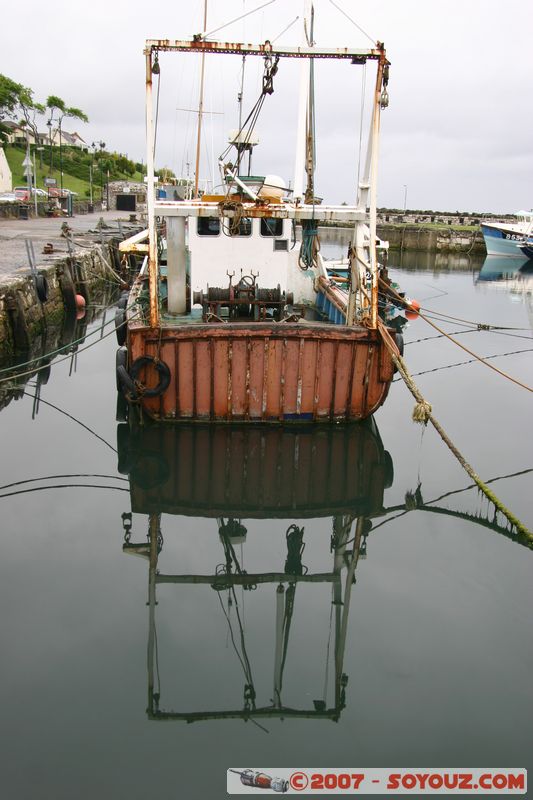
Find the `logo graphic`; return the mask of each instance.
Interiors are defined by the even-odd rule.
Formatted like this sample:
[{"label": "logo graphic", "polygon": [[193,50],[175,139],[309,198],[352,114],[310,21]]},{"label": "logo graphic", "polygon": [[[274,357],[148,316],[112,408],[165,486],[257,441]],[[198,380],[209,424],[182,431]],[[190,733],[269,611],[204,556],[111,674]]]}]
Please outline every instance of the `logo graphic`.
[{"label": "logo graphic", "polygon": [[250,769],[241,771],[230,769],[229,771],[240,775],[240,780],[243,785],[261,789],[269,789],[275,792],[286,793],[289,787],[289,782],[284,779],[276,777],[272,777],[264,773]]}]

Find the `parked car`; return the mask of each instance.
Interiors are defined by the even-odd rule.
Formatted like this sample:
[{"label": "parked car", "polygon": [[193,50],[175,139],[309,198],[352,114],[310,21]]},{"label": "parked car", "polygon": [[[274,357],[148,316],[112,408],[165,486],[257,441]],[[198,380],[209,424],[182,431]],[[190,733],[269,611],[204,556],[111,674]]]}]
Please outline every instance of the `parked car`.
[{"label": "parked car", "polygon": [[49,187],[48,196],[52,198],[58,198],[62,197],[65,198],[69,196],[77,197],[78,193],[68,189],[64,188],[61,194],[61,189],[58,187]]},{"label": "parked car", "polygon": [[28,187],[14,187],[14,193],[16,200],[24,202],[28,201],[30,198],[30,192]]},{"label": "parked car", "polygon": [[[30,191],[28,187],[15,187],[13,192],[16,200],[24,202],[28,202],[30,198]],[[44,198],[48,197],[48,193],[44,190],[39,188],[32,187],[31,192],[32,197],[35,195],[39,198]]]}]

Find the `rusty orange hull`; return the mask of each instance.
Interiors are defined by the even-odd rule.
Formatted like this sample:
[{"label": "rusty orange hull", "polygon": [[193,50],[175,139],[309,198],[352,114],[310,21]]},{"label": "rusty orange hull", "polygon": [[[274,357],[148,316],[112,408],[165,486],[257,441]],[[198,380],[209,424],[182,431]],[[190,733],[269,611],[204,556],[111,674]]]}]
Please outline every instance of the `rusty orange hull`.
[{"label": "rusty orange hull", "polygon": [[[129,365],[142,356],[150,356],[164,362],[170,370],[170,384],[161,395],[152,398],[141,395],[139,401],[144,411],[152,418],[166,421],[195,420],[269,422],[313,422],[359,420],[370,416],[385,400],[393,375],[393,362],[377,332],[361,327],[354,328],[318,323],[241,323],[181,325],[153,330],[135,323],[128,330]],[[140,381],[146,388],[155,387],[159,377],[151,365],[140,371]]]}]

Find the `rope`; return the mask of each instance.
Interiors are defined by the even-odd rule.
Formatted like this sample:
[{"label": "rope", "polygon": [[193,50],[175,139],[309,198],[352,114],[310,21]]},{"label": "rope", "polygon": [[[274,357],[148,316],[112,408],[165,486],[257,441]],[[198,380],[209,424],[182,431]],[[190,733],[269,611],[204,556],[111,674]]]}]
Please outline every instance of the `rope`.
[{"label": "rope", "polygon": [[452,336],[439,327],[434,323],[427,319],[425,315],[420,314],[421,318],[425,320],[428,324],[460,348],[491,369],[520,387],[532,392],[533,392],[533,388],[512,377],[507,373],[503,371],[491,364],[484,358],[471,350],[459,342]]},{"label": "rope", "polygon": [[[59,407],[37,395],[35,395],[23,389],[23,394],[34,399],[38,399],[39,403],[42,403],[52,408],[78,424],[101,441],[114,452],[117,453],[117,449],[114,447],[105,439],[88,426],[75,417]],[[63,476],[55,476],[58,477],[65,477]]]},{"label": "rope", "polygon": [[[412,377],[433,373],[439,371],[473,363],[478,359],[470,359],[465,361],[459,362],[452,364],[445,365],[427,370],[422,371],[412,374]],[[522,353],[532,352],[533,348],[528,348],[526,349],[518,350],[500,354],[496,354],[483,357],[487,360],[501,357],[505,357]],[[393,382],[395,382],[400,379],[393,379]]]},{"label": "rope", "polygon": [[412,414],[413,421],[426,425],[430,422],[463,468],[482,492],[506,518],[513,528],[528,540],[530,546],[533,550],[533,534],[498,498],[481,479],[456,447],[432,413],[432,408],[430,404],[422,395],[409,372],[406,363],[400,355],[395,343],[383,323],[378,319],[378,329],[385,345],[389,351],[393,361],[403,378],[406,385],[417,401]]},{"label": "rope", "polygon": [[[533,393],[533,388],[519,381],[486,361],[484,358],[460,343],[449,334],[430,320],[427,316],[418,311],[419,316],[442,335],[449,339],[450,341],[482,363],[502,376],[519,386]],[[381,288],[385,291],[389,293],[399,302],[405,307],[414,311],[418,310],[411,307],[409,303],[390,286],[380,278],[379,280]],[[459,321],[459,318],[455,318]]]}]

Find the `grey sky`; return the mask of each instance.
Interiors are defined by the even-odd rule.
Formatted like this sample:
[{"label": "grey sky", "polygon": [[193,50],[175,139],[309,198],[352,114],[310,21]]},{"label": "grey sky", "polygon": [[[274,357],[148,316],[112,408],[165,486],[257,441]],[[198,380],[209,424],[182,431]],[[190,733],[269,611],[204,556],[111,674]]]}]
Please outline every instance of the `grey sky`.
[{"label": "grey sky", "polygon": [[[391,63],[390,107],[383,113],[378,205],[403,207],[405,184],[409,208],[509,212],[533,206],[533,105],[529,102],[533,55],[530,41],[533,5],[526,0],[509,0],[504,4],[495,0],[450,0],[446,3],[387,0],[380,2],[335,0],[370,35],[385,42]],[[36,0],[16,4],[2,0],[4,39],[0,56],[0,72],[33,88],[38,101],[53,93],[88,113],[90,125],[67,124],[66,130],[77,129],[88,142],[103,139],[109,148],[124,152],[136,160],[145,159],[143,40],[152,37],[186,38],[202,29],[203,0],[180,1],[96,0],[84,5],[58,0],[50,6]],[[342,63],[317,65],[318,193],[330,201],[351,202],[355,195],[362,68]],[[199,56],[170,54],[161,57],[161,88],[157,164],[170,166],[177,174],[185,173],[187,158],[194,164],[194,113],[176,110],[198,106]],[[292,181],[296,116],[297,64],[284,60],[276,77],[274,95],[267,99],[258,128],[261,142],[254,156],[254,172],[276,173]],[[225,146],[228,130],[237,126],[236,96],[239,86],[239,57],[207,57],[206,109],[222,113],[207,116],[200,177],[209,177],[213,162]],[[258,41],[276,38],[298,14],[300,19],[277,43],[299,43],[302,3],[298,0],[280,0],[219,33],[220,39]],[[370,46],[369,41],[326,0],[316,0],[315,39],[324,46]],[[208,31],[262,4],[263,0],[210,0],[208,14]],[[249,109],[258,96],[261,64],[248,58],[244,110]],[[374,70],[367,67],[367,99]]]}]

